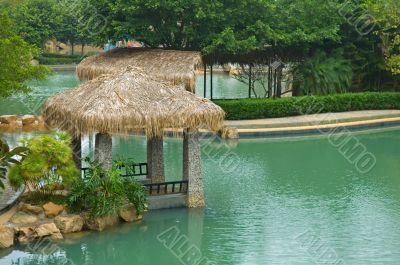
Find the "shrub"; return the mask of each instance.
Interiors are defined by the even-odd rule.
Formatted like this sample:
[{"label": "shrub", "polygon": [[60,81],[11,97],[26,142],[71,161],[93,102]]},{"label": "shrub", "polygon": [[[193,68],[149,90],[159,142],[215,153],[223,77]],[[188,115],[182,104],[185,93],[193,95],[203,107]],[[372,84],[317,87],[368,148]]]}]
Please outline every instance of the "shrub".
[{"label": "shrub", "polygon": [[73,160],[71,145],[71,140],[69,136],[65,134],[57,134],[55,135],[43,135],[22,140],[22,144],[30,150],[28,154],[22,162],[11,167],[9,174],[9,178],[11,185],[18,189],[24,182],[31,191],[40,193],[44,196],[48,196],[52,195],[54,191],[59,189],[62,186],[69,186],[79,175],[79,170],[77,169]]},{"label": "shrub", "polygon": [[91,217],[103,216],[110,214],[117,214],[122,207],[128,202],[130,202],[135,206],[137,214],[141,214],[145,208],[146,198],[144,187],[132,179],[121,177],[121,173],[116,166],[109,170],[104,170],[97,161],[93,161],[86,159],[89,164],[89,169],[86,174],[85,178],[81,178],[73,184],[68,196],[68,204],[71,210],[77,212],[88,211]]},{"label": "shrub", "polygon": [[400,93],[390,92],[381,93],[377,92],[368,92],[364,93],[353,93],[337,94],[325,96],[290,97],[277,99],[246,99],[224,100],[214,100],[216,104],[223,108],[226,113],[226,119],[229,120],[255,119],[284,117],[318,113],[354,111],[361,110],[372,110],[395,109],[400,109]]},{"label": "shrub", "polygon": [[81,62],[86,56],[78,55],[68,55],[49,53],[44,53],[37,58],[40,64],[46,65],[65,64],[77,64]]}]

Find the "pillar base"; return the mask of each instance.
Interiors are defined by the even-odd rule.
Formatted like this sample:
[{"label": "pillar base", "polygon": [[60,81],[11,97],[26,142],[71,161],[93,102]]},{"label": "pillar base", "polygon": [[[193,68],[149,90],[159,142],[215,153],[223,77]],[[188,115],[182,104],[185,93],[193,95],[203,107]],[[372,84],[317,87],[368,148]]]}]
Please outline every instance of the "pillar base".
[{"label": "pillar base", "polygon": [[204,194],[200,193],[195,194],[191,193],[193,194],[188,194],[186,200],[186,206],[189,208],[200,208],[205,207],[205,203]]}]

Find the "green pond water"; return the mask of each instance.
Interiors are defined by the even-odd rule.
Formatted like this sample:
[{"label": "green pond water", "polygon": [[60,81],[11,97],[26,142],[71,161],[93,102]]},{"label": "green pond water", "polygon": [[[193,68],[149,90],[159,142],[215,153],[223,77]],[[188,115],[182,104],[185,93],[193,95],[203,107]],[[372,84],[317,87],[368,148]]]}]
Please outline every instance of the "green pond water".
[{"label": "green pond water", "polygon": [[[51,76],[47,80],[41,81],[32,81],[27,84],[32,88],[32,92],[28,95],[19,95],[4,99],[0,99],[0,115],[13,114],[39,114],[43,103],[48,97],[57,93],[76,86],[79,82],[74,71],[60,71]],[[244,98],[248,97],[248,86],[234,79],[227,74],[214,74],[213,81],[213,98]],[[196,83],[196,94],[203,96],[204,94],[204,76],[198,75]],[[210,98],[210,74],[207,77],[207,97]],[[264,90],[260,87],[256,87],[256,90],[259,95],[264,95]]]},{"label": "green pond water", "polygon": [[80,83],[76,76],[74,71],[60,71],[62,72],[57,72],[46,79],[48,80],[38,81],[32,81],[27,84],[33,89],[28,95],[21,94],[5,99],[0,99],[0,115],[11,114],[16,114],[20,115],[25,114],[39,114],[41,111],[41,107],[44,102],[48,97],[72,87],[74,87]]},{"label": "green pond water", "polygon": [[[141,224],[125,224],[119,227],[99,233],[76,234],[68,237],[65,241],[53,243],[56,251],[53,255],[46,255],[46,250],[34,245],[22,246],[0,251],[0,264],[67,264],[86,265],[137,264],[144,265],[167,264],[192,264],[182,252],[198,250],[203,260],[202,264],[354,264],[400,264],[400,127],[377,131],[371,131],[354,134],[376,158],[376,166],[369,172],[361,175],[325,137],[286,138],[269,140],[263,139],[240,140],[237,145],[233,142],[202,140],[202,151],[206,208],[194,210],[184,209],[161,210],[148,212]],[[114,155],[134,157],[136,161],[145,161],[145,139],[137,135],[127,138],[114,137]],[[181,176],[182,145],[180,139],[166,139],[165,147],[167,179],[175,179]],[[21,135],[3,134],[9,142],[14,143]],[[224,159],[229,154],[236,154],[240,159],[232,163]],[[84,141],[85,154],[90,153],[91,144],[87,137]],[[182,236],[180,240],[173,241],[176,236]]]},{"label": "green pond water", "polygon": [[[84,265],[138,264],[142,265],[165,264],[196,264],[188,259],[192,254],[202,258],[200,264],[377,264],[400,264],[400,128],[360,133],[354,134],[376,158],[376,166],[366,174],[359,173],[325,137],[312,137],[265,140],[261,139],[233,141],[202,141],[202,151],[205,193],[207,204],[206,208],[197,210],[181,209],[150,211],[140,224],[126,224],[101,233],[80,233],[68,236],[64,242],[41,242],[0,251],[0,264],[69,264]],[[21,96],[0,100],[0,114],[39,114],[42,102],[49,96],[77,85],[79,82],[72,71],[58,72],[45,81],[30,82],[33,90],[29,96]],[[137,135],[127,138],[113,137],[113,156],[129,157],[140,163],[146,159],[146,139]],[[182,140],[169,138],[165,142],[164,148],[167,180],[179,180],[182,174]],[[247,86],[225,75],[214,75],[214,98],[248,97]],[[1,134],[11,145],[15,145],[19,138],[34,135],[27,133]],[[93,138],[86,137],[83,142],[84,156],[93,153]],[[197,94],[203,95],[203,79],[200,75],[197,80]]]}]

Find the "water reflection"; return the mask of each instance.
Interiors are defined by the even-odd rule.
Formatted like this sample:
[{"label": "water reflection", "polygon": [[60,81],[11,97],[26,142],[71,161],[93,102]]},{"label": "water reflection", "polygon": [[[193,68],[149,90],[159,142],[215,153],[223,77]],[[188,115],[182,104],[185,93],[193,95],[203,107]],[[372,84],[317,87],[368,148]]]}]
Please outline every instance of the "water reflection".
[{"label": "water reflection", "polygon": [[[219,142],[212,143],[223,151],[229,150],[238,154],[242,159],[237,170],[228,173],[222,169],[216,161],[203,153],[204,180],[207,207],[199,210],[177,209],[149,212],[140,224],[128,224],[100,233],[89,233],[57,243],[62,251],[57,255],[73,260],[75,264],[141,264],[145,265],[162,264],[182,264],[180,260],[156,238],[159,234],[174,226],[201,250],[202,255],[217,264],[313,264],[314,258],[295,238],[310,229],[329,249],[333,249],[346,264],[398,264],[400,257],[400,174],[398,159],[400,155],[400,130],[393,129],[388,131],[357,134],[358,139],[377,157],[377,165],[369,174],[361,174],[324,138],[309,138],[269,140],[240,140],[235,147]],[[140,159],[145,158],[145,137],[132,136],[128,138],[114,138],[114,154],[125,154]],[[166,139],[166,163],[170,176],[181,175],[181,139]],[[0,252],[0,264],[11,264],[11,260],[28,258],[24,264],[53,264],[48,261],[40,260],[43,255],[32,253],[22,246],[16,249]]]}]

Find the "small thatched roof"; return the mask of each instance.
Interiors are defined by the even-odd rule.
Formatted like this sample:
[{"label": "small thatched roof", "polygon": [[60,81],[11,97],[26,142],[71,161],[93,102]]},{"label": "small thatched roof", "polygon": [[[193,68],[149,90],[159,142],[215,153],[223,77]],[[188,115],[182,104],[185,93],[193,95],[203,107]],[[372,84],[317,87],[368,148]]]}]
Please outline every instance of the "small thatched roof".
[{"label": "small thatched roof", "polygon": [[141,48],[122,48],[112,50],[108,52],[86,58],[77,67],[77,75],[81,81],[91,80],[103,74],[114,74],[119,72],[129,66],[139,67],[149,74],[160,79],[172,82],[174,84],[185,84],[187,91],[195,92],[195,70],[202,66],[202,57],[200,52],[182,51]]},{"label": "small thatched roof", "polygon": [[223,126],[224,110],[207,99],[199,97],[192,93],[185,90],[183,85],[174,86],[167,82],[161,82],[148,75],[138,68],[130,67],[128,69],[118,74],[103,75],[84,83],[73,89],[62,92],[49,98],[43,106],[43,118],[47,125],[71,132],[72,134],[77,135],[100,132],[101,133],[120,133],[125,134],[132,131],[144,129],[149,137],[161,136],[165,128],[206,128],[212,130],[218,130]]}]

